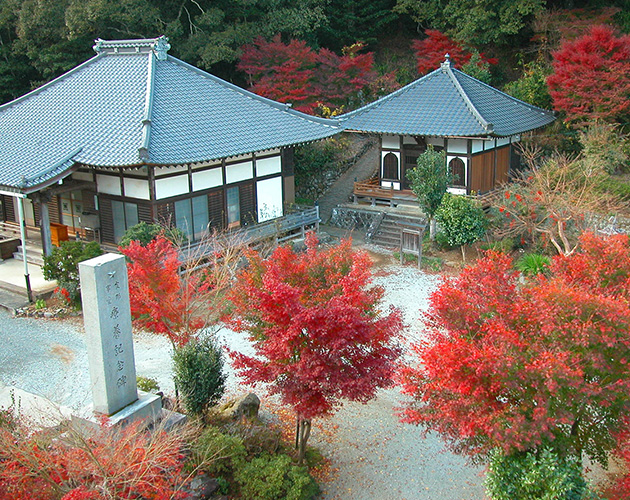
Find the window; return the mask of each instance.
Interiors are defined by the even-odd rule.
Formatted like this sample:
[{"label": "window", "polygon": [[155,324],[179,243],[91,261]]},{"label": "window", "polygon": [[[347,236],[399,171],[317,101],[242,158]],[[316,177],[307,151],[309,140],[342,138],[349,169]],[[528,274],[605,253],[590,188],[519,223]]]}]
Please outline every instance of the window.
[{"label": "window", "polygon": [[139,222],[138,217],[138,208],[137,204],[112,200],[111,202],[114,233],[114,241],[118,242],[125,232],[125,231]]},{"label": "window", "polygon": [[459,158],[453,158],[449,163],[449,169],[451,173],[452,177],[452,185],[459,187],[466,187],[466,171],[464,162]]},{"label": "window", "polygon": [[240,225],[240,204],[239,187],[231,187],[226,190],[227,204],[227,209],[228,227],[236,227]]},{"label": "window", "polygon": [[399,179],[398,170],[398,159],[395,154],[390,152],[385,155],[383,159],[383,179],[397,180]]},{"label": "window", "polygon": [[208,214],[208,197],[204,195],[182,200],[175,202],[175,213],[176,227],[184,232],[187,236],[189,240],[199,240],[208,230],[209,217]]},{"label": "window", "polygon": [[84,209],[83,204],[81,191],[74,191],[62,194],[59,198],[61,209],[61,220],[62,224],[66,225],[75,230],[80,229],[80,218]]}]

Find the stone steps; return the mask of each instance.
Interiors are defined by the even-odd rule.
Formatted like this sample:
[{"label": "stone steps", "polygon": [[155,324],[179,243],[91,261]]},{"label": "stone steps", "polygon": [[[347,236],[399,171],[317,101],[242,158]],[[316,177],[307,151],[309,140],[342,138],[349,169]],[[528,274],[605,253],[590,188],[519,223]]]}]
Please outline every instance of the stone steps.
[{"label": "stone steps", "polygon": [[[27,247],[26,255],[28,263],[34,264],[40,266],[44,266],[43,251],[41,248],[33,247]],[[18,260],[22,260],[23,256],[22,250],[23,250],[22,245],[19,245],[17,251],[13,253],[13,257]]]},{"label": "stone steps", "polygon": [[381,222],[372,239],[372,243],[385,248],[396,249],[400,248],[400,224],[426,225],[426,221],[423,217],[411,215],[385,213]]}]

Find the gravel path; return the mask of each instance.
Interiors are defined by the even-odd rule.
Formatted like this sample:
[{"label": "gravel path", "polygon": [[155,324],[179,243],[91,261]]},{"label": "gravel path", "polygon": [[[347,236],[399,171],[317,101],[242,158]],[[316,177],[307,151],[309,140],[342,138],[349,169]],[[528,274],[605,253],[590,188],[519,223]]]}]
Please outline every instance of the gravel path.
[{"label": "gravel path", "polygon": [[[331,475],[322,485],[322,500],[479,500],[483,498],[482,470],[467,465],[462,458],[448,452],[436,435],[424,436],[420,429],[400,423],[395,414],[403,399],[396,388],[382,391],[377,399],[366,405],[348,403],[332,418],[314,423],[311,443],[318,446],[330,460]],[[92,401],[81,319],[59,320],[40,320],[14,317],[0,309],[0,331],[4,346],[0,353],[0,381],[45,396],[59,404],[79,411]],[[402,307],[406,325],[406,344],[421,339],[420,309],[427,308],[428,298],[439,282],[438,277],[422,273],[415,268],[384,265],[376,268],[374,282],[385,287],[385,304],[395,304]],[[170,345],[166,339],[148,334],[139,334],[134,339],[137,374],[155,378],[165,393],[173,392],[170,363]],[[245,338],[224,329],[218,337],[234,349],[252,352]],[[239,390],[238,380],[229,367],[228,391],[232,393]],[[386,264],[390,257],[376,254],[376,259]]]}]

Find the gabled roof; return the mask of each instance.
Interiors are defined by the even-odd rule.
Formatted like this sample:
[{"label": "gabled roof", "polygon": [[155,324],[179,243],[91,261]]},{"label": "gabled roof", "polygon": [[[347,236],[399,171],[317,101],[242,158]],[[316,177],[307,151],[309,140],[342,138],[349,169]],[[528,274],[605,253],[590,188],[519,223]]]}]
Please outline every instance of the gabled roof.
[{"label": "gabled roof", "polygon": [[493,136],[508,136],[521,133],[547,125],[555,119],[552,113],[514,98],[452,67],[447,55],[446,61],[436,70],[400,89],[376,101],[354,111],[338,117],[345,129],[369,132],[406,135],[460,137]]},{"label": "gabled roof", "polygon": [[40,189],[66,175],[75,164],[105,167],[184,164],[207,161],[313,141],[334,135],[341,130],[337,121],[317,118],[292,110],[290,106],[261,97],[220,79],[167,54],[170,45],[165,37],[145,40],[97,41],[94,47],[97,55],[74,69],[30,93],[0,107],[0,189],[27,192]]}]

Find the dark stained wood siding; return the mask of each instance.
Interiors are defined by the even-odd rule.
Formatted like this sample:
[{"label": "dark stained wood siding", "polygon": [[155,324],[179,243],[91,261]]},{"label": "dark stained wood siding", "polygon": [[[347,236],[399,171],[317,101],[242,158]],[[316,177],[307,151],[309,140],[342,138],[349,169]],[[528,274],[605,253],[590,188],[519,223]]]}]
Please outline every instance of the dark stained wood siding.
[{"label": "dark stained wood siding", "polygon": [[60,223],[61,221],[60,215],[59,200],[59,196],[52,196],[50,201],[48,204],[49,212],[49,216],[50,222],[55,223]]},{"label": "dark stained wood siding", "polygon": [[99,209],[101,224],[101,233],[103,242],[111,243],[115,243],[114,236],[113,218],[111,200],[100,195],[99,200]]},{"label": "dark stained wood siding", "polygon": [[144,222],[148,224],[152,224],[154,223],[152,206],[150,202],[137,202],[138,208],[138,218],[139,222]]},{"label": "dark stained wood siding", "polygon": [[10,222],[18,222],[15,211],[14,201],[14,197],[2,195],[3,200],[5,221]]},{"label": "dark stained wood siding", "polygon": [[223,190],[208,192],[209,229],[220,231],[224,229],[225,225],[225,219],[224,196]]},{"label": "dark stained wood siding", "polygon": [[256,223],[256,211],[254,193],[254,182],[248,182],[240,186],[239,194],[241,218],[241,226],[247,226]]},{"label": "dark stained wood siding", "polygon": [[161,203],[157,205],[157,209],[158,223],[166,227],[175,227],[175,207],[174,202],[167,202],[165,203]]},{"label": "dark stained wood siding", "polygon": [[495,151],[491,150],[483,153],[472,156],[470,164],[471,164],[470,181],[470,191],[481,192],[485,192],[494,188],[494,163]]},{"label": "dark stained wood siding", "polygon": [[503,147],[496,150],[497,157],[496,166],[496,174],[495,187],[508,182],[509,172],[510,168],[511,154],[511,146],[507,146]]}]

